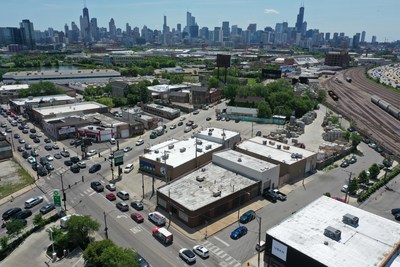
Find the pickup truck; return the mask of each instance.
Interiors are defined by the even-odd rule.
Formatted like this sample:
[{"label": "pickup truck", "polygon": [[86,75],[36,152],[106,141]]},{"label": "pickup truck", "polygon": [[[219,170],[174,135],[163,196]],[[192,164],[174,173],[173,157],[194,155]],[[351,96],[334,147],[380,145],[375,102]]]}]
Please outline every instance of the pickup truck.
[{"label": "pickup truck", "polygon": [[287,195],[281,192],[277,189],[274,189],[273,191],[277,196],[280,201],[285,201],[287,199]]}]

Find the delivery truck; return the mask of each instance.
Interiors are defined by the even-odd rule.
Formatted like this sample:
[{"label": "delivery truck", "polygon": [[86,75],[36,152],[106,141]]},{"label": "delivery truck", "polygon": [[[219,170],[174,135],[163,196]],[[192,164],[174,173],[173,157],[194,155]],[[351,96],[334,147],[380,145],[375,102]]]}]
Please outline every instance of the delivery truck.
[{"label": "delivery truck", "polygon": [[158,239],[161,242],[165,244],[171,244],[173,241],[173,234],[166,229],[167,228],[161,227],[154,227],[152,231],[154,237]]}]

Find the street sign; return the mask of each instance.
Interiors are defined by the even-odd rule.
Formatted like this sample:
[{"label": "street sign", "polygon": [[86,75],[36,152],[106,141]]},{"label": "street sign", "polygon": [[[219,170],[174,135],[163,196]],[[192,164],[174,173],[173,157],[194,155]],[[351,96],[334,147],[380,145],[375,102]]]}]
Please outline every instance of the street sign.
[{"label": "street sign", "polygon": [[56,189],[54,189],[53,192],[53,201],[56,207],[61,207],[61,199],[60,190]]},{"label": "street sign", "polygon": [[114,162],[114,166],[119,166],[124,164],[123,158],[124,154],[124,151],[123,150],[120,150],[113,152]]}]

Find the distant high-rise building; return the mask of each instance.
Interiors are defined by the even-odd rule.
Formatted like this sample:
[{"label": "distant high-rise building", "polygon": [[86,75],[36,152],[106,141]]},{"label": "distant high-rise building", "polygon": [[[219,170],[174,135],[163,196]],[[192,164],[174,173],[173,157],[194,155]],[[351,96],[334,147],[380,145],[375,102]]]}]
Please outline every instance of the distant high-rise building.
[{"label": "distant high-rise building", "polygon": [[109,34],[111,38],[115,38],[116,36],[116,29],[115,22],[113,18],[111,18],[109,24]]},{"label": "distant high-rise building", "polygon": [[376,36],[372,36],[371,42],[374,43],[378,42],[377,41],[377,37]]},{"label": "distant high-rise building", "polygon": [[33,24],[34,23],[30,22],[27,18],[20,23],[21,34],[22,36],[22,41],[23,45],[27,47],[29,49],[35,49],[36,47],[36,43]]},{"label": "distant high-rise building", "polygon": [[257,26],[255,23],[251,23],[251,25],[250,23],[247,29],[249,32],[254,33],[255,33],[257,29],[256,30]]},{"label": "distant high-rise building", "polygon": [[359,47],[360,39],[360,33],[355,33],[357,34],[353,36],[353,40],[352,44],[354,48],[355,48]]},{"label": "distant high-rise building", "polygon": [[222,34],[221,27],[215,27],[214,30],[214,40],[212,41],[217,42],[221,42],[222,40]]},{"label": "distant high-rise building", "polygon": [[330,33],[328,32],[329,33],[325,33],[325,41],[329,41],[330,39]]},{"label": "distant high-rise building", "polygon": [[98,41],[99,39],[99,29],[97,23],[97,18],[91,18],[90,23],[90,32],[93,40]]},{"label": "distant high-rise building", "polygon": [[177,31],[180,32],[181,32],[181,25],[179,22],[177,25]]},{"label": "distant high-rise building", "polygon": [[18,45],[22,47],[23,43],[22,38],[22,33],[21,35],[22,30],[16,27],[0,27],[0,46],[4,46],[12,44]]},{"label": "distant high-rise building", "polygon": [[127,36],[130,36],[132,33],[132,29],[130,25],[128,24],[130,23],[126,23],[126,30],[125,31]]},{"label": "distant high-rise building", "polygon": [[64,25],[65,38],[66,37],[68,37],[69,31],[69,27],[67,23]]},{"label": "distant high-rise building", "polygon": [[89,11],[87,7],[84,7],[83,10],[83,16],[80,17],[81,35],[83,41],[86,42],[90,42],[91,40],[90,24]]},{"label": "distant high-rise building", "polygon": [[200,37],[206,40],[210,39],[209,38],[209,31],[208,27],[204,27],[200,29],[199,33]]},{"label": "distant high-rise building", "polygon": [[364,31],[362,31],[361,36],[361,43],[364,43],[365,41],[366,36],[366,32]]},{"label": "distant high-rise building", "polygon": [[275,32],[278,33],[283,33],[283,23],[276,23],[275,28]]},{"label": "distant high-rise building", "polygon": [[229,23],[228,21],[224,21],[223,23],[222,21],[222,27],[223,41],[229,41],[230,37],[230,32]]},{"label": "distant high-rise building", "polygon": [[302,5],[299,10],[299,14],[297,16],[296,25],[295,23],[296,32],[301,33],[305,32],[304,31],[303,29],[304,15],[304,8]]},{"label": "distant high-rise building", "polygon": [[163,32],[162,30],[163,38],[163,44],[166,45],[167,43],[167,36],[169,32],[169,29],[167,25],[167,18],[164,14]]}]

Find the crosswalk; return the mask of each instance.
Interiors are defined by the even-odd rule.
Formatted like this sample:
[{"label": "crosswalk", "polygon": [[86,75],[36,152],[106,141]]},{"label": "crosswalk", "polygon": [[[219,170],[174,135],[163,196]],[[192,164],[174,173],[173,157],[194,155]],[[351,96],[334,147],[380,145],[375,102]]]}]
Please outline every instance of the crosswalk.
[{"label": "crosswalk", "polygon": [[241,263],[237,260],[232,257],[223,250],[211,242],[207,240],[202,243],[202,245],[208,249],[210,253],[211,253],[215,255],[223,261],[218,264],[222,267],[237,267],[241,266]]}]

